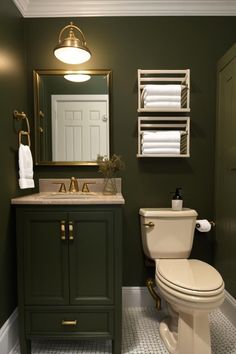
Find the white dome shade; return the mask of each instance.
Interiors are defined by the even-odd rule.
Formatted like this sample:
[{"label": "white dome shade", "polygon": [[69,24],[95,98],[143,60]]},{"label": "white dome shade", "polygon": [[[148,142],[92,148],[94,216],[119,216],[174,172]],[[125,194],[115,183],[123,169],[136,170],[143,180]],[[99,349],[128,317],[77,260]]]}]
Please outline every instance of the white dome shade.
[{"label": "white dome shade", "polygon": [[63,62],[65,63],[72,64],[79,64],[83,63],[87,61],[91,58],[91,54],[87,51],[85,49],[72,47],[62,47],[55,49],[54,53],[57,58],[58,59]]}]

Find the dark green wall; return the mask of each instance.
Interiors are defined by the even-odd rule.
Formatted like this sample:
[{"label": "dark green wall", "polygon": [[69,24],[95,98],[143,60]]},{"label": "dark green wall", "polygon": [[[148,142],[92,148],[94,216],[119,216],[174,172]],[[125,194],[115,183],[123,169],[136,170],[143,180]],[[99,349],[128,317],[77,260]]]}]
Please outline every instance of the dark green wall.
[{"label": "dark green wall", "polygon": [[24,34],[23,19],[19,12],[10,0],[1,0],[0,11],[0,105],[1,109],[0,116],[0,142],[1,146],[0,161],[0,187],[1,191],[0,196],[0,213],[1,217],[0,230],[0,279],[1,283],[0,298],[0,328],[16,307],[16,271],[15,267],[16,263],[14,217],[9,200],[14,196],[18,194],[18,173],[17,160],[18,138],[17,132],[21,125],[17,121],[13,121],[13,110],[26,110],[26,82],[24,58]]},{"label": "dark green wall", "polygon": [[[236,17],[173,17],[120,17],[115,18],[88,18],[74,19],[75,23],[84,31],[88,46],[93,53],[90,61],[74,69],[113,69],[112,104],[112,118],[113,130],[111,138],[114,152],[123,156],[126,163],[126,170],[122,173],[123,185],[123,192],[126,202],[124,209],[123,276],[123,284],[131,286],[143,285],[147,274],[143,260],[138,211],[140,207],[170,207],[171,192],[178,186],[182,186],[184,193],[184,206],[197,209],[200,218],[213,219],[214,207],[214,151],[216,104],[216,62],[234,42],[236,38]],[[137,68],[148,69],[176,69],[191,68],[191,159],[169,158],[149,158],[137,159]],[[54,19],[25,19],[27,38],[28,79],[29,87],[29,108],[33,111],[32,84],[32,69],[69,69],[73,67],[59,62],[53,55],[53,49],[57,42],[59,30],[72,19],[52,18]],[[39,167],[35,170],[38,178],[53,177],[69,177],[73,175],[78,177],[97,176],[95,167]],[[192,256],[213,263],[213,232],[206,234],[196,233]]]}]

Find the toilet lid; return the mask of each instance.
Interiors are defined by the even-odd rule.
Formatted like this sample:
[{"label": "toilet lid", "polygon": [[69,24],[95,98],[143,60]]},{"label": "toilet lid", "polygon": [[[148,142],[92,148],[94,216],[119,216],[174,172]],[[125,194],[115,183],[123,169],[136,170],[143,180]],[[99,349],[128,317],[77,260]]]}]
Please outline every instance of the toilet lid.
[{"label": "toilet lid", "polygon": [[157,272],[168,282],[178,287],[199,292],[206,292],[213,291],[222,287],[223,281],[221,275],[213,267],[206,263],[199,260],[190,259],[160,259],[157,265]]}]

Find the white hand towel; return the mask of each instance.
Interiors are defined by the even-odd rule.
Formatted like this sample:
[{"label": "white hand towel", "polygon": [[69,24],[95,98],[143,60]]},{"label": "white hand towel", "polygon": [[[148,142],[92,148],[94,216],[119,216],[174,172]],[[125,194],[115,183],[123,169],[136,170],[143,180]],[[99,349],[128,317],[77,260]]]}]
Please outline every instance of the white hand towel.
[{"label": "white hand towel", "polygon": [[142,147],[145,148],[179,148],[180,146],[180,142],[143,142],[142,140]]},{"label": "white hand towel", "polygon": [[180,100],[178,101],[161,101],[157,101],[145,102],[144,100],[144,108],[181,108],[181,102]]},{"label": "white hand towel", "polygon": [[34,181],[33,179],[21,178],[19,180],[19,185],[20,189],[34,188],[35,186]]},{"label": "white hand towel", "polygon": [[142,148],[142,153],[145,154],[180,154],[180,148]]},{"label": "white hand towel", "polygon": [[18,155],[19,167],[19,185],[21,189],[32,188],[34,188],[33,171],[33,161],[31,151],[28,145],[26,145],[20,144]]},{"label": "white hand towel", "polygon": [[179,95],[152,95],[146,94],[144,98],[144,103],[151,102],[156,102],[160,101],[165,102],[181,102],[181,96]]},{"label": "white hand towel", "polygon": [[145,86],[143,90],[143,94],[162,95],[181,95],[181,90],[182,88],[180,84],[166,84],[152,85],[150,84]]},{"label": "white hand towel", "polygon": [[176,130],[177,131],[146,131],[142,133],[143,135],[143,142],[180,142],[181,136],[181,132]]}]

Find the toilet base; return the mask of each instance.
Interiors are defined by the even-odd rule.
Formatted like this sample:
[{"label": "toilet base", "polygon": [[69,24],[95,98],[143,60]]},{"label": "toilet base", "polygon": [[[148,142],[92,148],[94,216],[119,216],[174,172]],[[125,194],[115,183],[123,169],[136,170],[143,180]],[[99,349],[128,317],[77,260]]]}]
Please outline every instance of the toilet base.
[{"label": "toilet base", "polygon": [[159,328],[160,335],[166,347],[170,354],[211,354],[210,330],[209,328],[208,313],[204,312],[199,313],[192,313],[194,314],[182,313],[180,314],[178,320],[178,332],[171,330],[173,320],[175,323],[175,318],[170,317],[162,321]]}]

